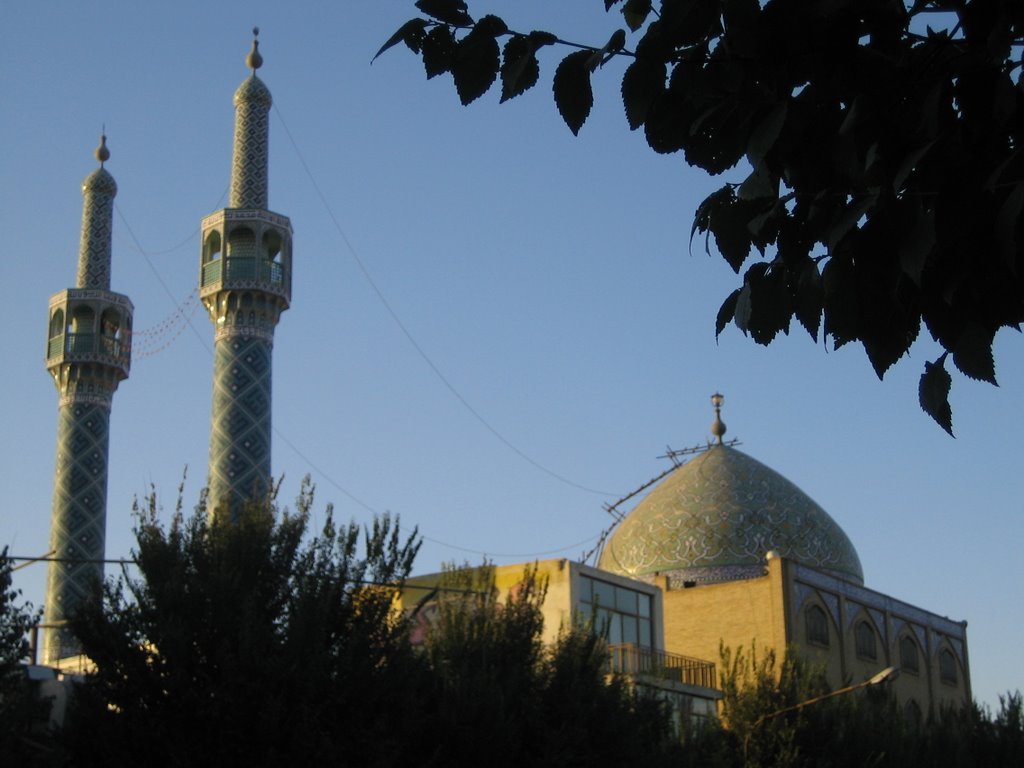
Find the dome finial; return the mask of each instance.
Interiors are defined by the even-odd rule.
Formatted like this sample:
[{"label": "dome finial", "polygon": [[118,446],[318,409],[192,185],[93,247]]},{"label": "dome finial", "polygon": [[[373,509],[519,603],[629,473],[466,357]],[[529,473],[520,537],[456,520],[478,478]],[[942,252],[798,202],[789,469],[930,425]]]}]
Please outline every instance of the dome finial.
[{"label": "dome finial", "polygon": [[719,445],[723,443],[723,437],[726,432],[726,424],[721,420],[720,415],[721,407],[724,401],[724,396],[717,392],[710,397],[715,411],[715,420],[711,426],[711,432],[718,440]]},{"label": "dome finial", "polygon": [[96,158],[100,163],[100,167],[102,168],[104,163],[109,159],[110,155],[109,150],[106,145],[105,125],[101,130],[100,144],[96,149],[94,154]]},{"label": "dome finial", "polygon": [[254,36],[252,49],[246,58],[246,65],[253,70],[253,74],[262,65],[263,61],[262,57],[259,52],[258,48],[259,40],[258,42],[259,27],[255,26],[253,29],[253,34]]}]

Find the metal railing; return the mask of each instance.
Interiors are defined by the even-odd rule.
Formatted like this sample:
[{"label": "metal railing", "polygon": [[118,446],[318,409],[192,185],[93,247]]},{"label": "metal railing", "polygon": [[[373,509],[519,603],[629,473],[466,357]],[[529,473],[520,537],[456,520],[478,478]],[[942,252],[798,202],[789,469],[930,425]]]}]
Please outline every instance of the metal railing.
[{"label": "metal railing", "polygon": [[120,363],[124,363],[128,357],[130,346],[119,338],[91,333],[66,333],[48,339],[47,348],[47,359],[52,359],[65,354],[71,357],[100,355],[111,358]]},{"label": "metal railing", "polygon": [[716,688],[715,664],[711,662],[639,646],[631,643],[609,645],[609,672],[630,675],[644,675],[656,678],[710,688]]},{"label": "metal railing", "polygon": [[204,287],[219,282],[223,279],[230,280],[258,280],[280,286],[284,281],[284,269],[282,264],[278,262],[263,262],[251,257],[240,257],[236,256],[220,258],[203,264],[201,281]]}]

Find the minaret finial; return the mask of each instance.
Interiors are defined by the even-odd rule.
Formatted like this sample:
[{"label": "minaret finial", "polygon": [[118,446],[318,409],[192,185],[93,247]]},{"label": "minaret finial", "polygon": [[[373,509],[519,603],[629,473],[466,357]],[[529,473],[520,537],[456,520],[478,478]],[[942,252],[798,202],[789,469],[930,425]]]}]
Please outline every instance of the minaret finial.
[{"label": "minaret finial", "polygon": [[259,27],[255,26],[253,29],[253,34],[254,36],[252,49],[246,58],[246,63],[249,68],[253,70],[253,74],[262,65],[263,60],[258,48],[259,40],[258,42]]},{"label": "minaret finial", "polygon": [[715,411],[715,420],[711,426],[711,432],[718,440],[718,444],[723,444],[723,437],[726,432],[726,424],[721,420],[720,415],[721,407],[724,401],[724,396],[717,392],[710,397]]},{"label": "minaret finial", "polygon": [[96,158],[100,163],[101,169],[104,163],[109,159],[110,155],[109,150],[106,145],[105,125],[101,130],[100,144],[96,149],[94,154]]}]

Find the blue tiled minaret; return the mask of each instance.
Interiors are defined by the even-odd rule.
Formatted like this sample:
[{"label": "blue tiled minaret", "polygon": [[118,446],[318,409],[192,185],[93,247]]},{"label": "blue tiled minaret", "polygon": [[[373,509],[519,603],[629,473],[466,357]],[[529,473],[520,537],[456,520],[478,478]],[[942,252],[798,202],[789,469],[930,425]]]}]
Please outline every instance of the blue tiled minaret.
[{"label": "blue tiled minaret", "polygon": [[252,72],[235,93],[235,128],[229,206],[203,219],[199,293],[215,326],[214,370],[209,465],[209,509],[212,514],[236,514],[243,500],[268,493],[271,475],[271,395],[273,335],[281,313],[289,307],[291,290],[292,231],[289,219],[268,210],[268,154],[270,91],[255,74],[262,62],[256,39],[246,61]]},{"label": "blue tiled minaret", "polygon": [[130,374],[132,305],[128,297],[110,291],[112,215],[117,185],[103,165],[110,155],[103,135],[96,155],[101,167],[85,178],[82,187],[84,201],[76,286],[50,297],[46,364],[59,393],[58,430],[50,545],[54,558],[48,570],[43,641],[43,662],[55,665],[80,653],[80,645],[64,624],[94,583],[103,577],[110,410],[115,389]]}]

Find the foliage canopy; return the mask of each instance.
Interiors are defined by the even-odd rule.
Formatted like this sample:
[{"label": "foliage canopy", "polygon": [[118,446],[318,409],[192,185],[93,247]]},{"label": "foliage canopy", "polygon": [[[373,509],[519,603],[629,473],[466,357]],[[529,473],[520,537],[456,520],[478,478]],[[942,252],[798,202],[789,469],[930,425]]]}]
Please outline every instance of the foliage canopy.
[{"label": "foliage canopy", "polygon": [[470,104],[500,80],[502,102],[517,97],[540,82],[540,49],[555,45],[571,48],[553,71],[554,102],[571,132],[578,133],[592,109],[594,73],[614,58],[628,61],[620,82],[628,128],[643,131],[648,146],[657,153],[683,152],[686,162],[715,175],[741,166],[747,178],[726,183],[697,208],[690,237],[703,233],[737,274],[743,270],[742,284],[725,299],[716,318],[716,335],[731,322],[756,342],[767,345],[796,320],[813,339],[830,338],[835,348],[859,340],[879,378],[907,353],[923,326],[945,351],[927,363],[918,388],[921,407],[952,435],[947,358],[965,376],[996,384],[993,339],[1001,327],[1019,328],[1024,315],[1024,5],[1017,0],[616,0],[604,0],[605,11],[620,10],[623,24],[603,44],[581,45],[544,31],[516,32],[494,14],[474,20],[463,0],[419,0],[415,6],[426,15],[406,22],[376,55],[401,42],[421,56],[428,78],[450,72],[462,104]]}]

